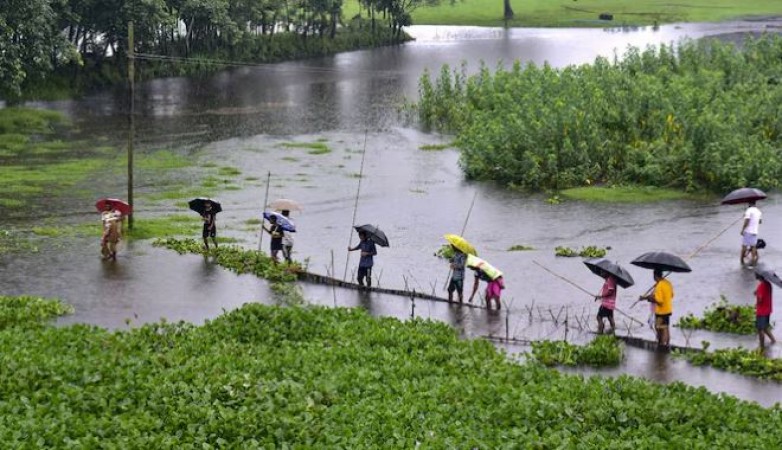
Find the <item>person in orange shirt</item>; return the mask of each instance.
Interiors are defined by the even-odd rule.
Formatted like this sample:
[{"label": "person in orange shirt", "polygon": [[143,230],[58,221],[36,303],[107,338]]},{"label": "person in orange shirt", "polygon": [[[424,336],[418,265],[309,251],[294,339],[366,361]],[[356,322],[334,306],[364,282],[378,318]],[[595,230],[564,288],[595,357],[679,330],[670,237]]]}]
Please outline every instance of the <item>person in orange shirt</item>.
[{"label": "person in orange shirt", "polygon": [[670,343],[670,334],[669,329],[674,293],[671,282],[664,277],[661,270],[654,270],[654,279],[656,283],[652,293],[648,295],[642,296],[638,299],[648,301],[654,303],[655,307],[655,329],[657,337],[658,345],[668,347]]}]

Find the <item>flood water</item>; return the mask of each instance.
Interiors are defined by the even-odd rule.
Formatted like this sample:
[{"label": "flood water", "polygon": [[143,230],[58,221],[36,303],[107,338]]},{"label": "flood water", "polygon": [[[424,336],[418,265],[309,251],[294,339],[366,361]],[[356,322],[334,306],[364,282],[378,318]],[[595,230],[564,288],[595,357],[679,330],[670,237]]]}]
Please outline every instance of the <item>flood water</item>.
[{"label": "flood water", "polygon": [[[671,276],[676,292],[674,316],[701,312],[723,294],[734,303],[753,304],[754,275],[738,265],[740,207],[719,207],[719,201],[673,201],[642,205],[593,204],[570,201],[551,206],[544,196],[510,192],[492,184],[466,182],[459,171],[457,150],[421,151],[421,145],[447,143],[450,138],[423,132],[401,120],[396,107],[406,99],[415,100],[419,76],[426,70],[437,74],[442,64],[460,65],[464,60],[468,73],[477,70],[481,61],[492,67],[517,60],[558,66],[591,62],[598,55],[610,57],[628,47],[672,43],[682,39],[763,30],[775,23],[735,22],[720,24],[687,24],[627,30],[573,29],[491,29],[464,27],[411,27],[417,41],[401,46],[346,53],[327,58],[227,70],[202,79],[169,78],[137,85],[137,148],[140,153],[166,148],[213,163],[241,168],[241,189],[220,193],[224,212],[218,216],[219,234],[238,238],[240,245],[256,249],[259,235],[244,222],[258,217],[263,204],[266,174],[271,171],[270,196],[299,199],[306,211],[296,214],[295,259],[307,260],[311,272],[353,275],[358,257],[346,258],[353,214],[363,150],[365,157],[355,222],[376,224],[387,233],[392,246],[379,249],[374,275],[381,286],[442,293],[448,264],[433,256],[445,233],[461,233],[472,199],[476,199],[464,233],[486,259],[506,273],[505,302],[512,312],[507,320],[504,314],[423,301],[373,294],[339,291],[320,286],[301,285],[308,299],[318,304],[363,307],[377,315],[429,317],[451,323],[467,336],[506,335],[520,339],[589,339],[584,326],[593,326],[596,306],[588,296],[540,268],[535,261],[593,292],[602,284],[577,258],[555,258],[555,246],[611,246],[609,257],[625,264],[638,284],[620,295],[618,307],[639,322],[646,322],[647,306],[631,307],[635,298],[653,284],[651,273],[626,263],[646,251],[665,250],[686,257],[708,241],[709,245],[689,260],[693,273]],[[99,261],[97,239],[79,239],[43,246],[41,253],[0,255],[0,292],[58,297],[76,306],[76,313],[60,323],[87,322],[118,329],[161,318],[200,322],[249,301],[274,302],[266,283],[251,276],[235,276],[199,255],[182,256],[138,241],[125,248],[115,264]],[[770,405],[782,397],[782,386],[673,362],[649,352],[631,351],[619,371],[663,382],[681,380]],[[67,112],[78,130],[73,139],[101,139],[125,151],[127,108],[122,90],[108,90],[78,100],[34,104]],[[760,235],[769,243],[761,259],[782,268],[782,205],[774,197],[760,205],[765,215]],[[125,177],[120,176],[93,183],[91,195],[66,194],[68,203],[85,212],[75,220],[98,220],[88,212],[96,196],[123,196]],[[673,344],[699,346],[704,339],[716,347],[755,346],[755,338],[699,333],[687,335],[673,328]],[[144,193],[154,192],[157,180],[148,174],[138,178],[137,217],[151,216],[174,207],[145,199]],[[652,338],[651,330],[620,315],[617,319],[619,332]],[[47,217],[66,220],[55,208],[47,207],[13,224],[21,227]],[[282,144],[325,142],[332,151],[318,156]],[[519,243],[535,247],[534,251],[510,252],[506,249]],[[185,175],[185,182],[200,186],[199,175]]]}]

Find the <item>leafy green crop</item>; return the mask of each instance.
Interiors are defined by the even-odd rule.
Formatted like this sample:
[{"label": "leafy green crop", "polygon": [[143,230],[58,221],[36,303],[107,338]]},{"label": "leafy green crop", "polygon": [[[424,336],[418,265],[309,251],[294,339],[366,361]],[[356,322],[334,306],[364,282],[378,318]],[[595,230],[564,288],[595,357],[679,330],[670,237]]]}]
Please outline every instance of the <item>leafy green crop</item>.
[{"label": "leafy green crop", "polygon": [[703,318],[696,317],[691,313],[680,318],[677,324],[680,328],[703,329],[719,332],[723,332],[750,335],[756,333],[755,322],[755,307],[751,305],[730,305],[726,297],[721,295],[721,300],[713,304],[705,310]]},{"label": "leafy green crop", "polygon": [[305,307],[282,308],[250,303],[202,325],[159,323],[114,333],[93,326],[37,327],[0,330],[0,438],[5,448],[121,448],[125,449],[278,448],[611,448],[634,449],[671,448],[777,448],[782,424],[782,407],[767,408],[679,383],[661,385],[628,376],[613,378],[566,375],[534,363],[520,365],[510,361],[485,340],[461,340],[457,332],[446,324],[422,320],[375,319],[361,309]]},{"label": "leafy green crop", "polygon": [[[291,282],[297,279],[296,272],[302,269],[298,263],[288,264],[275,264],[271,257],[257,251],[247,250],[234,245],[222,245],[217,248],[212,247],[207,253],[216,257],[216,263],[239,274],[251,273],[262,278],[277,282]],[[185,239],[168,238],[155,240],[152,245],[168,248],[181,254],[190,253],[201,254],[205,253],[202,243],[193,239]]]},{"label": "leafy green crop", "polygon": [[745,41],[739,50],[734,45],[712,40],[689,41],[674,45],[628,49],[622,58],[597,58],[594,63],[558,69],[516,61],[511,69],[482,67],[477,74],[468,77],[466,67],[452,68],[443,65],[438,75],[423,74],[419,83],[419,103],[410,108],[424,126],[455,134],[457,147],[461,148],[461,165],[468,178],[500,181],[508,186],[535,190],[560,189],[589,185],[631,185],[725,192],[738,186],[781,187],[782,163],[778,150],[782,145],[782,128],[778,105],[782,103],[782,37],[770,35]]},{"label": "leafy green crop", "polygon": [[761,353],[757,351],[740,348],[720,349],[710,352],[694,352],[679,354],[693,364],[700,366],[706,365],[732,372],[763,379],[768,379],[782,383],[782,359],[767,358]]},{"label": "leafy green crop", "polygon": [[46,299],[38,297],[28,296],[6,296],[0,295],[0,330],[21,325],[29,325],[42,323],[49,319],[59,316],[69,314],[73,312],[73,307],[54,299]]},{"label": "leafy green crop", "polygon": [[611,247],[600,247],[591,245],[589,246],[583,247],[579,250],[564,246],[557,246],[555,249],[555,255],[565,257],[574,257],[578,256],[583,257],[604,257],[610,248]]},{"label": "leafy green crop", "polygon": [[532,343],[532,357],[539,362],[547,366],[563,365],[567,366],[586,365],[595,367],[614,366],[618,365],[623,357],[622,345],[618,339],[612,336],[605,335],[597,337],[587,345],[581,346],[562,341],[536,341]]}]

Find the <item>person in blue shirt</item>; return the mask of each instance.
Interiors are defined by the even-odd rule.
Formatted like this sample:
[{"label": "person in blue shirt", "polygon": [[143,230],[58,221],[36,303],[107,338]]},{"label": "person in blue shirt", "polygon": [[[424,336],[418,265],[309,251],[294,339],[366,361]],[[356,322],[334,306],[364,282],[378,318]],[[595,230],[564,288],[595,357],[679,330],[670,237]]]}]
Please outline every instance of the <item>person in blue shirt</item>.
[{"label": "person in blue shirt", "polygon": [[367,233],[360,231],[358,234],[361,241],[354,247],[348,246],[348,251],[360,250],[360,258],[357,279],[359,285],[364,286],[364,280],[366,277],[366,286],[371,288],[371,275],[373,264],[373,258],[377,253],[375,244],[369,237]]},{"label": "person in blue shirt", "polygon": [[452,270],[452,274],[447,289],[449,302],[453,302],[453,294],[456,290],[458,297],[459,303],[463,303],[463,287],[467,255],[454,246],[452,245],[452,249],[454,253],[453,257],[450,260],[450,266]]}]

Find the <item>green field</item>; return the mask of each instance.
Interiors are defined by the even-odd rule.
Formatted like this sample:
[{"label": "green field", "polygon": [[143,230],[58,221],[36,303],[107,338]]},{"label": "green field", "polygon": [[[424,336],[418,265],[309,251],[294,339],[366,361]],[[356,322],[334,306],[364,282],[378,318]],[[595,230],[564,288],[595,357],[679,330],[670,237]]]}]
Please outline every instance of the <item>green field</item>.
[{"label": "green field", "polygon": [[[510,0],[516,17],[509,22],[509,26],[548,27],[647,25],[678,22],[712,22],[747,16],[782,16],[782,0],[768,0],[739,1],[733,0],[685,0],[681,2],[672,2],[668,0],[559,0]],[[501,0],[464,0],[453,3],[445,2],[439,7],[423,7],[413,12],[413,23],[417,25],[461,25],[502,26],[503,4]],[[345,17],[353,17],[358,11],[357,1],[350,0],[345,3]],[[613,13],[614,21],[597,21],[600,13]]]}]

